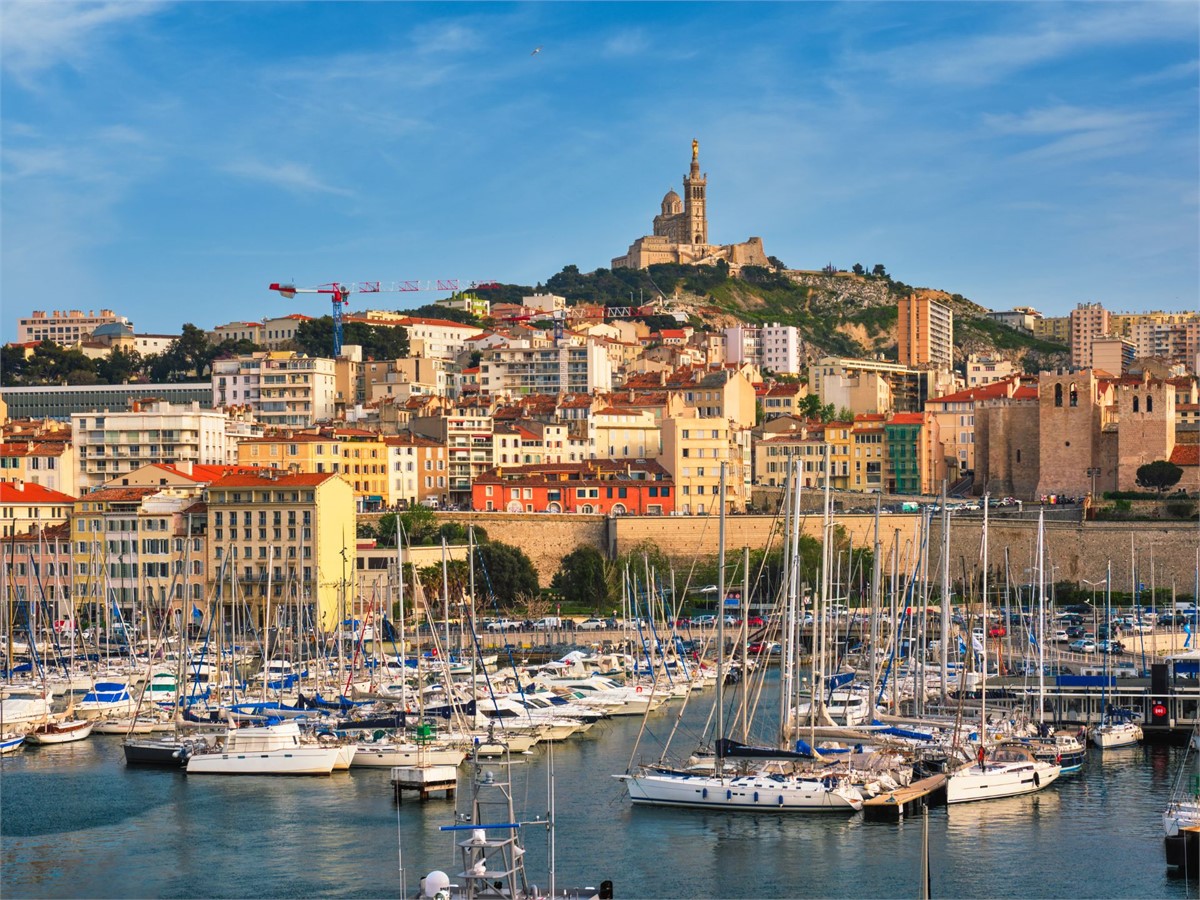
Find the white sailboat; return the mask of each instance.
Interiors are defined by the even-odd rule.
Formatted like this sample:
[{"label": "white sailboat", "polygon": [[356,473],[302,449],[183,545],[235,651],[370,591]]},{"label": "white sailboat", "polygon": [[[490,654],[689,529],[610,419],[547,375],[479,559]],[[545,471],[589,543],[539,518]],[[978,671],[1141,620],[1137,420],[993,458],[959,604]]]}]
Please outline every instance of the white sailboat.
[{"label": "white sailboat", "polygon": [[94,723],[89,720],[80,720],[72,719],[59,722],[46,722],[37,726],[25,735],[25,739],[28,743],[38,745],[49,745],[67,743],[83,740],[90,736]]},{"label": "white sailboat", "polygon": [[1195,727],[1183,759],[1166,809],[1163,814],[1164,844],[1167,865],[1172,868],[1182,868],[1189,877],[1200,867],[1200,727]]},{"label": "white sailboat", "polygon": [[1104,721],[1091,729],[1090,737],[1094,744],[1103,750],[1134,746],[1140,743],[1143,737],[1143,730],[1132,719],[1132,714],[1122,710],[1113,710],[1105,715]]},{"label": "white sailboat", "polygon": [[1053,763],[1037,760],[1027,748],[1007,745],[996,748],[989,753],[982,751],[976,763],[953,772],[947,781],[947,803],[956,803],[1016,796],[1041,790],[1058,779],[1061,773],[1061,767]]}]

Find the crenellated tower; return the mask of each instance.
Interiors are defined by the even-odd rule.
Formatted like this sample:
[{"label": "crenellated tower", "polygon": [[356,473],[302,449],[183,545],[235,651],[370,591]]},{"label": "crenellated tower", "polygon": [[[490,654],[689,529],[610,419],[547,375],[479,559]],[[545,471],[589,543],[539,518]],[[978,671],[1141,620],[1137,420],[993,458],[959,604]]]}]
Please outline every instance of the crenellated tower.
[{"label": "crenellated tower", "polygon": [[706,206],[706,197],[707,175],[701,173],[698,160],[698,139],[692,141],[692,159],[689,174],[685,176],[683,182],[685,190],[684,205],[684,222],[686,230],[680,242],[701,245],[706,245],[708,241]]}]

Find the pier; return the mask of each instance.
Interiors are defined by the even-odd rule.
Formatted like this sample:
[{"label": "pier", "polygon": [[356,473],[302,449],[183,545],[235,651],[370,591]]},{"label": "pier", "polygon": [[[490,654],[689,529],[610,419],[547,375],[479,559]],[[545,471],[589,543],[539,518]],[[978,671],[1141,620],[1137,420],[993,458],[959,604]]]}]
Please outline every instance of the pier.
[{"label": "pier", "polygon": [[402,803],[403,791],[418,792],[420,801],[427,801],[434,792],[443,792],[447,800],[455,795],[457,786],[457,767],[448,765],[435,766],[398,766],[391,769],[391,781],[396,802]]},{"label": "pier", "polygon": [[924,807],[945,806],[947,801],[947,774],[939,773],[914,782],[908,785],[867,800],[863,805],[864,818],[869,821],[899,822],[906,816],[919,812]]}]

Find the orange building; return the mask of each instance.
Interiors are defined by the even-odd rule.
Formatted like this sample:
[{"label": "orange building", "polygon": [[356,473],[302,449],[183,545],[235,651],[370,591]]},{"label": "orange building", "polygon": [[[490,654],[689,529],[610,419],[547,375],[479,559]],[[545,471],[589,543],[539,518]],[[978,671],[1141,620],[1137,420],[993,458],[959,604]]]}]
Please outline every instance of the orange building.
[{"label": "orange building", "polygon": [[611,460],[594,460],[581,463],[567,463],[496,468],[475,479],[472,488],[472,502],[474,511],[539,512],[559,512],[613,515],[633,514],[670,515],[675,509],[675,493],[672,477],[660,464],[651,461]]}]

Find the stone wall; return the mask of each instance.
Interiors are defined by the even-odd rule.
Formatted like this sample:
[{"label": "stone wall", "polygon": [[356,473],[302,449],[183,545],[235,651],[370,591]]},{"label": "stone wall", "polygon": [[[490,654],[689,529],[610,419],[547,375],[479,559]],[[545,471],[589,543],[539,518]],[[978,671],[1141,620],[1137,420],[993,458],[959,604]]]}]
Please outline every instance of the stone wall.
[{"label": "stone wall", "polygon": [[[1200,545],[1200,531],[1195,523],[1139,522],[1075,522],[1046,521],[1046,580],[1082,584],[1085,579],[1094,582],[1104,579],[1108,560],[1112,562],[1113,590],[1128,593],[1131,585],[1131,536],[1140,580],[1148,591],[1151,584],[1151,557],[1153,553],[1154,583],[1158,589],[1170,589],[1173,580],[1180,595],[1192,593],[1197,549]],[[1009,575],[1013,583],[1029,583],[1037,578],[1024,570],[1034,567],[1037,521],[1000,519],[989,524],[989,554],[994,577],[1003,578],[1006,546],[1008,550]],[[951,518],[950,553],[952,578],[959,579],[964,563],[969,571],[978,567],[980,555],[981,519]],[[932,551],[929,570],[935,571],[940,559],[941,519],[934,517],[930,540]]]},{"label": "stone wall", "polygon": [[516,514],[493,512],[439,512],[436,517],[441,521],[454,521],[464,525],[472,524],[485,529],[489,538],[518,547],[528,555],[538,572],[540,582],[543,587],[548,586],[563,557],[580,545],[589,544],[604,553],[609,553],[608,520],[605,516],[574,514]]}]

